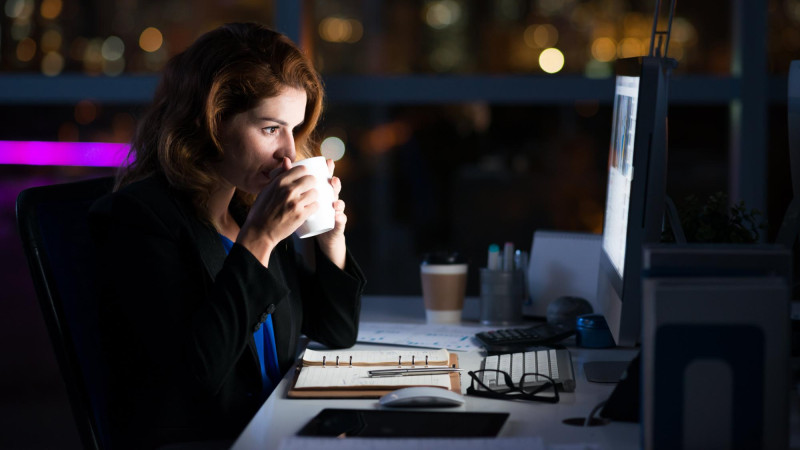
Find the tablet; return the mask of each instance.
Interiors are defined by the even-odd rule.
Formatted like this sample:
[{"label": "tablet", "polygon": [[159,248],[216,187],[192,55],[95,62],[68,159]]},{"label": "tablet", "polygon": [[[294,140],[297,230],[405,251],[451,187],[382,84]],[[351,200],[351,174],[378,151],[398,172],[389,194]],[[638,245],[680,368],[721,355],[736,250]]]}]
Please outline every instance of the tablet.
[{"label": "tablet", "polygon": [[313,418],[297,433],[301,436],[362,437],[493,437],[497,435],[508,417],[509,413],[457,412],[434,412],[415,410],[373,410],[339,409],[328,408],[323,410]]}]

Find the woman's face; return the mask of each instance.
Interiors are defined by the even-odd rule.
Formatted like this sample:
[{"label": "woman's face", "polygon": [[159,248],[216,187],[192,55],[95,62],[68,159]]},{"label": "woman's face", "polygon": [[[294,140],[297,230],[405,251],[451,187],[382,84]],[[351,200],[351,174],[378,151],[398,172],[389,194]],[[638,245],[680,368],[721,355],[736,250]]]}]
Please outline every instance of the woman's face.
[{"label": "woman's face", "polygon": [[294,162],[296,155],[294,136],[294,130],[302,124],[304,119],[307,97],[304,90],[289,87],[285,87],[277,96],[261,100],[253,109],[235,115],[221,126],[221,143],[225,153],[222,162],[216,167],[220,175],[231,186],[256,195],[270,182],[269,173],[281,164],[285,156]]}]

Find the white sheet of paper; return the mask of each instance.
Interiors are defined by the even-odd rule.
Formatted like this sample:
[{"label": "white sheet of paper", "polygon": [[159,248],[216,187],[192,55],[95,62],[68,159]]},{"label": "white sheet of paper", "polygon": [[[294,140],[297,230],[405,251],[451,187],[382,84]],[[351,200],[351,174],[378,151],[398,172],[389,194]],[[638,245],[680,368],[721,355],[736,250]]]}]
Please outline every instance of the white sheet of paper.
[{"label": "white sheet of paper", "polygon": [[[279,450],[345,450],[440,450],[447,449],[470,450],[516,450],[520,449],[533,450],[546,450],[542,439],[537,437],[482,438],[358,438],[342,439],[303,437],[291,437],[282,439]],[[574,446],[583,449],[587,447]]]},{"label": "white sheet of paper", "polygon": [[381,322],[362,322],[359,326],[357,341],[363,343],[398,345],[417,347],[440,348],[459,351],[481,350],[482,348],[474,337],[476,333],[487,330],[492,328],[476,326],[448,325],[408,324]]}]

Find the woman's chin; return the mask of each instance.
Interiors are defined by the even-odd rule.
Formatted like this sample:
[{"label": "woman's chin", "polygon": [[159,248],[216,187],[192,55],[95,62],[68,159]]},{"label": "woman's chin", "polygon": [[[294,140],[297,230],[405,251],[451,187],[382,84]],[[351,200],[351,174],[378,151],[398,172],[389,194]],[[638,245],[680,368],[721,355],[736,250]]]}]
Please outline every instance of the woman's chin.
[{"label": "woman's chin", "polygon": [[257,182],[250,183],[245,186],[241,186],[239,189],[250,194],[257,195],[264,189],[269,185],[268,181],[264,180],[260,180]]}]

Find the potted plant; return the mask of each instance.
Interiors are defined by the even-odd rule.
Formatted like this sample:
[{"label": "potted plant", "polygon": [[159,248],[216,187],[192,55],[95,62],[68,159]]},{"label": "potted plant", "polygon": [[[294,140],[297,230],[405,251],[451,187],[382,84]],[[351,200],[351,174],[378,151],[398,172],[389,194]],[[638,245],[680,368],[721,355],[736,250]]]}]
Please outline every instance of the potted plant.
[{"label": "potted plant", "polygon": [[[746,208],[743,201],[729,207],[727,196],[721,192],[710,195],[704,203],[695,195],[688,195],[682,204],[677,207],[680,222],[687,242],[720,243],[754,243],[759,241],[760,231],[766,228],[764,222],[760,220],[761,212],[754,209],[750,210]],[[675,242],[674,234],[668,221],[661,238],[662,242]]]}]

